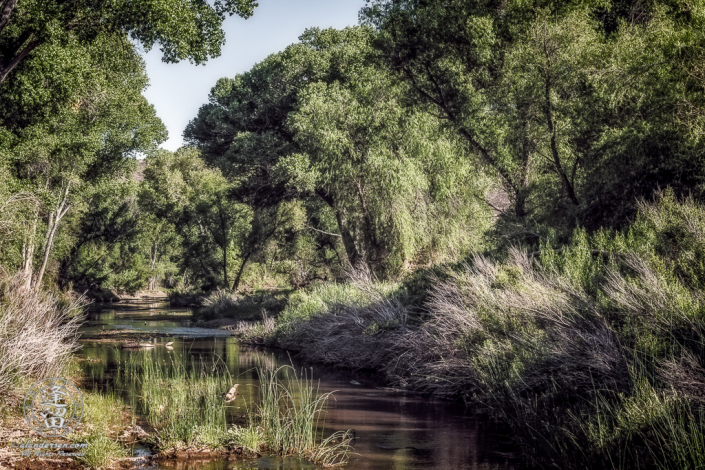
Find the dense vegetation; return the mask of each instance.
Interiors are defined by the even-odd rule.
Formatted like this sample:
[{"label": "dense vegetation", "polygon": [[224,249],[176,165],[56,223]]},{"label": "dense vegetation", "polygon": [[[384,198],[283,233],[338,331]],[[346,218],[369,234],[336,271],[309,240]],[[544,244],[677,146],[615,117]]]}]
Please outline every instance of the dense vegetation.
[{"label": "dense vegetation", "polygon": [[[49,9],[43,2],[3,0],[0,27],[0,263],[8,287],[0,299],[0,325],[10,325],[11,299],[23,289],[38,302],[57,302],[40,291],[87,292],[93,296],[158,288],[189,299],[208,296],[206,314],[253,313],[243,294],[297,288],[283,303],[275,300],[260,323],[237,326],[242,339],[295,349],[308,358],[341,366],[380,370],[396,385],[466,400],[511,425],[527,456],[539,465],[582,468],[591,466],[701,468],[705,461],[704,414],[705,365],[703,288],[705,284],[705,171],[702,154],[705,125],[705,5],[677,0],[474,1],[373,0],[362,10],[360,26],[339,30],[309,29],[297,42],[238,76],[220,79],[184,133],[188,145],[173,153],[158,148],[166,131],[141,93],[147,84],[144,66],[130,39],[149,47],[159,41],[167,62],[188,58],[198,63],[219,52],[222,36],[219,27],[225,14],[250,15],[253,2],[153,2],[141,9],[128,2],[100,8],[79,3]],[[53,26],[45,31],[35,24],[40,10]],[[177,25],[167,11],[183,12]]]}]

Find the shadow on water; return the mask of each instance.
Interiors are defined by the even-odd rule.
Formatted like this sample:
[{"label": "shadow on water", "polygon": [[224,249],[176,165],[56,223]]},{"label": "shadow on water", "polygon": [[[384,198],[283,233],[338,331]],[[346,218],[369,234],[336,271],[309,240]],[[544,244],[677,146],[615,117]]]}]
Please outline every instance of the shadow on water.
[{"label": "shadow on water", "polygon": [[[512,456],[512,450],[495,426],[483,419],[475,417],[461,406],[431,400],[415,395],[406,395],[378,388],[373,379],[363,374],[315,365],[306,369],[319,382],[319,392],[336,391],[328,402],[324,425],[326,435],[339,430],[355,429],[355,454],[346,468],[365,470],[414,470],[418,469],[489,470],[512,470],[520,468]],[[153,339],[157,347],[144,351],[122,349],[114,343],[84,342],[80,355],[88,359],[99,360],[81,362],[88,377],[88,386],[111,391],[117,365],[131,354],[152,354],[156,361],[168,363],[174,355],[184,354],[210,361],[221,358],[239,385],[239,399],[230,410],[229,420],[244,416],[253,407],[245,405],[258,397],[255,367],[267,362],[275,366],[292,364],[291,358],[284,352],[249,347],[239,344],[227,331],[199,328],[192,325],[188,310],[169,308],[167,304],[149,300],[95,306],[89,313],[89,318],[80,332],[86,339],[102,330],[119,329],[154,332],[170,335]],[[234,461],[217,460],[207,461],[171,461],[147,468],[182,470],[267,469],[302,469],[317,468],[307,462],[294,458],[262,458]],[[174,344],[172,350],[162,346],[171,340]],[[299,370],[303,365],[294,360],[293,365]]]}]

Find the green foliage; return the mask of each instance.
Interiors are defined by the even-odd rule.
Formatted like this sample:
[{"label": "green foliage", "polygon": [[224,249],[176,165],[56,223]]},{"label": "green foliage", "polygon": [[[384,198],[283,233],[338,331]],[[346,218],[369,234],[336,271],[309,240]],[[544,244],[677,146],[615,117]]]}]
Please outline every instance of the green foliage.
[{"label": "green foliage", "polygon": [[126,389],[128,397],[156,430],[156,434],[149,437],[160,451],[194,445],[204,445],[214,449],[239,446],[254,453],[266,450],[282,455],[297,454],[306,458],[345,460],[350,451],[349,438],[344,439],[345,446],[335,446],[328,440],[322,443],[320,426],[325,404],[331,393],[320,394],[311,379],[300,375],[290,368],[272,369],[264,366],[256,368],[259,379],[259,398],[245,404],[249,408],[249,424],[245,427],[234,425],[228,428],[226,422],[227,403],[222,398],[235,382],[222,362],[207,364],[185,356],[174,356],[169,363],[156,363],[150,353],[132,355],[119,369],[118,384]]},{"label": "green foliage", "polygon": [[[45,274],[70,282],[71,264],[79,254],[73,244],[93,235],[84,233],[76,237],[76,230],[87,211],[106,209],[105,199],[95,205],[93,199],[112,184],[130,179],[136,167],[133,155],[153,148],[166,137],[164,126],[141,94],[147,84],[144,63],[123,35],[102,33],[86,44],[72,37],[65,42],[52,42],[32,55],[0,87],[2,116],[1,182],[9,189],[9,200],[11,236],[3,243],[1,256],[11,270],[21,268],[29,286],[37,288],[42,282]],[[120,207],[122,202],[113,200],[111,204]],[[124,224],[117,231],[126,230]]]},{"label": "green foliage", "polygon": [[[255,219],[271,227],[271,208],[288,200],[299,199],[306,212],[298,225],[285,243],[294,249],[287,257],[304,264],[303,270],[317,272],[317,278],[329,275],[318,267],[322,264],[342,266],[360,261],[387,275],[397,275],[413,264],[456,256],[477,245],[486,222],[479,215],[487,215],[486,208],[470,195],[483,189],[485,181],[466,160],[463,144],[451,133],[442,130],[438,119],[403,104],[406,86],[394,79],[388,71],[374,62],[373,32],[366,28],[349,28],[342,31],[310,29],[300,38],[300,42],[256,65],[252,70],[233,79],[221,79],[211,92],[210,101],[188,127],[184,135],[203,152],[204,159],[216,165],[238,185],[233,195],[253,208]],[[312,257],[299,245],[305,228],[309,232],[305,243],[320,254]],[[271,229],[262,234],[259,252],[270,238]],[[297,286],[302,270],[297,264],[293,284]]]},{"label": "green foliage", "polygon": [[[155,219],[152,224],[167,224],[154,226],[152,238],[153,250],[152,259],[165,252],[178,237],[184,253],[190,254],[178,260],[180,271],[186,273],[206,288],[229,287],[231,280],[230,274],[239,258],[239,266],[243,264],[241,249],[244,240],[251,232],[251,211],[245,205],[233,202],[229,197],[233,185],[224,178],[219,170],[207,167],[194,148],[183,148],[176,152],[159,151],[147,157],[144,172],[144,179],[139,196],[140,206]],[[172,231],[177,237],[170,235]]]},{"label": "green foliage", "polygon": [[680,263],[698,248],[705,207],[689,199],[679,201],[668,191],[652,202],[639,202],[640,210],[632,226],[620,232],[606,230],[592,234],[576,229],[569,244],[560,248],[543,247],[535,254],[514,248],[503,262],[477,255],[465,264],[449,266],[437,276],[429,274],[405,282],[406,288],[429,289],[425,295],[412,294],[412,299],[422,299],[426,315],[410,323],[415,307],[403,301],[404,294],[367,278],[354,277],[351,285],[328,284],[292,295],[271,337],[279,345],[299,351],[306,358],[351,368],[365,367],[381,372],[398,385],[444,396],[462,397],[507,422],[524,446],[525,456],[541,464],[551,463],[562,468],[610,467],[627,468],[697,468],[703,460],[702,404],[705,381],[705,325],[699,275]]},{"label": "green foliage", "polygon": [[203,2],[191,2],[183,0],[162,0],[137,3],[119,0],[98,4],[82,2],[62,4],[41,0],[15,1],[3,2],[3,20],[0,24],[0,83],[4,82],[17,65],[26,63],[29,54],[34,51],[41,54],[55,45],[61,45],[71,41],[88,46],[94,44],[101,34],[117,34],[138,42],[148,51],[158,42],[165,62],[177,62],[186,58],[198,64],[206,61],[208,57],[219,56],[225,33],[220,29],[225,16],[235,14],[245,18],[250,17],[256,4],[253,0],[216,0],[213,5]]},{"label": "green foliage", "polygon": [[538,1],[497,3],[456,0],[440,4],[400,0],[371,2],[362,12],[363,21],[381,32],[376,44],[382,59],[409,84],[413,102],[445,117],[453,129],[469,144],[478,162],[495,175],[512,203],[512,215],[505,211],[505,229],[521,241],[534,243],[550,227],[563,237],[579,224],[592,230],[604,226],[623,227],[636,212],[636,201],[649,197],[660,187],[672,186],[680,196],[692,190],[700,198],[703,170],[697,148],[701,138],[704,89],[696,82],[704,77],[701,58],[704,44],[702,8],[658,1],[636,4],[618,1],[578,1],[551,3]]},{"label": "green foliage", "polygon": [[79,449],[84,455],[78,458],[79,461],[92,469],[99,469],[109,467],[116,459],[127,456],[127,452],[123,445],[101,433],[94,433],[87,438],[81,440],[81,443],[87,444],[87,448]]}]

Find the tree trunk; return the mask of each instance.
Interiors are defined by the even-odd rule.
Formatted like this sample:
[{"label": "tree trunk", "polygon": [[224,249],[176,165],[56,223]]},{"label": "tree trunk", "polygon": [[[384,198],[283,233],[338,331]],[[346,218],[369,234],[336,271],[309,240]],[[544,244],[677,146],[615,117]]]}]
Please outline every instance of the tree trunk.
[{"label": "tree trunk", "polygon": [[362,185],[359,181],[355,181],[357,191],[363,214],[364,226],[364,239],[367,245],[365,250],[368,254],[366,262],[381,263],[383,256],[383,248],[378,239],[375,225],[373,221],[372,216],[367,205]]},{"label": "tree trunk", "polygon": [[156,276],[154,272],[156,268],[156,263],[158,259],[158,242],[155,240],[153,244],[153,253],[151,248],[150,251],[150,270],[152,274],[149,283],[149,289],[153,292],[156,288]]},{"label": "tree trunk", "polygon": [[222,250],[223,252],[223,267],[224,285],[227,287],[229,284],[228,280],[227,261],[227,243],[225,243]]},{"label": "tree trunk", "polygon": [[355,245],[354,239],[351,235],[345,218],[341,210],[336,206],[335,201],[329,194],[321,189],[317,189],[316,193],[335,213],[344,250],[347,258],[347,262],[352,266],[358,263],[361,257]]},{"label": "tree trunk", "polygon": [[515,192],[515,215],[520,218],[526,217],[526,200],[529,194],[529,190],[531,166],[531,157],[532,155],[527,126],[527,118],[522,117],[523,122],[522,129],[522,159],[521,174],[519,180],[519,186]]},{"label": "tree trunk", "polygon": [[9,21],[12,12],[18,0],[6,0],[2,9],[0,13],[0,33],[2,31]]},{"label": "tree trunk", "polygon": [[35,247],[35,238],[39,215],[37,213],[32,225],[32,230],[29,239],[23,242],[22,253],[22,264],[20,270],[22,281],[21,287],[28,290],[31,289],[33,274],[33,262]]},{"label": "tree trunk", "polygon": [[563,168],[557,146],[557,131],[554,125],[550,97],[550,77],[545,78],[545,100],[544,111],[547,121],[548,128],[550,135],[550,146],[555,167],[560,177],[564,189],[568,197],[574,205],[579,205],[579,201],[575,193],[574,188],[566,174]]},{"label": "tree trunk", "polygon": [[7,63],[0,63],[0,85],[4,82],[12,70],[24,59],[37,47],[41,44],[42,41],[34,40],[31,41],[18,53]]},{"label": "tree trunk", "polygon": [[357,249],[354,239],[351,235],[347,225],[347,221],[339,209],[335,209],[336,218],[338,223],[341,238],[348,262],[351,266],[355,266],[361,258],[360,254]]},{"label": "tree trunk", "polygon": [[49,218],[47,235],[45,240],[43,257],[41,266],[39,270],[36,278],[33,282],[32,286],[35,290],[39,288],[43,279],[55,236],[59,223],[67,212],[70,207],[68,203],[68,197],[70,185],[69,181],[61,194],[55,210],[50,213]]},{"label": "tree trunk", "polygon": [[238,289],[241,279],[246,264],[253,253],[252,249],[246,255],[243,259],[241,264],[239,268],[235,279],[233,283],[232,290],[234,290]]}]

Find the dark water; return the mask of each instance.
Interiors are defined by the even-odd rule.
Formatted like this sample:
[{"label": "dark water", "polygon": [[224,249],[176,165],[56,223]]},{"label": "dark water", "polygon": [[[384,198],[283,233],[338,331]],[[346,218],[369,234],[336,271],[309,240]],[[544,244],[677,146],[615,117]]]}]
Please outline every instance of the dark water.
[{"label": "dark water", "polygon": [[[319,382],[320,392],[336,392],[328,402],[324,426],[326,435],[339,430],[355,429],[354,447],[356,454],[345,468],[365,470],[414,470],[418,469],[489,470],[518,469],[506,440],[498,430],[489,423],[476,417],[462,407],[444,402],[433,401],[414,395],[405,395],[376,388],[379,384],[366,375],[317,366],[304,365],[294,360],[293,365],[298,369],[303,368]],[[130,354],[153,354],[156,359],[169,359],[170,355],[184,353],[211,360],[216,357],[222,359],[239,384],[239,397],[232,413],[246,415],[246,403],[257,395],[257,380],[253,368],[265,362],[275,365],[292,365],[292,359],[284,352],[253,348],[240,345],[227,331],[199,328],[193,325],[185,309],[170,309],[166,304],[152,301],[137,301],[93,308],[81,332],[87,337],[103,329],[129,329],[174,335],[155,339],[157,347],[146,351],[127,350],[108,343],[85,342],[80,355],[100,362],[83,362],[91,385],[110,389],[113,368]],[[230,462],[221,460],[172,462],[151,468],[188,470],[197,469],[219,470],[230,469],[307,469],[316,467],[300,459],[288,458],[260,458]],[[174,341],[173,351],[162,345],[169,341]]]}]

